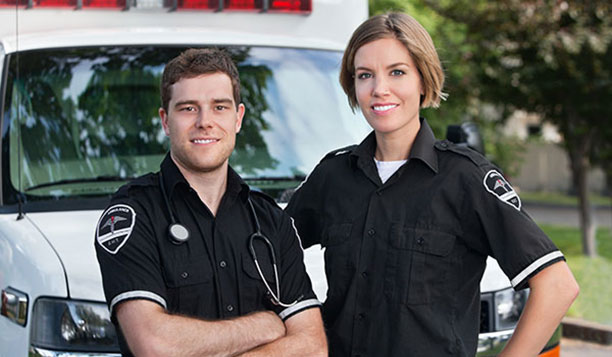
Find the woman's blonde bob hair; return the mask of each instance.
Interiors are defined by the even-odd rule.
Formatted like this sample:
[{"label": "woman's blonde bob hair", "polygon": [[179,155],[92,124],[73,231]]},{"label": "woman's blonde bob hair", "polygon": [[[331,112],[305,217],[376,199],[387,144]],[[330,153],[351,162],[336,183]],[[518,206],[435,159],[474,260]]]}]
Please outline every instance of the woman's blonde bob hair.
[{"label": "woman's blonde bob hair", "polygon": [[376,40],[386,38],[395,38],[405,46],[414,62],[421,77],[424,94],[421,98],[420,108],[438,107],[441,100],[446,99],[446,94],[442,91],[444,82],[444,73],[437,53],[430,35],[413,17],[403,13],[388,13],[371,17],[363,23],[355,30],[343,55],[340,77],[340,83],[348,97],[351,108],[357,108],[358,104],[355,91],[355,68],[354,61],[357,50],[364,45]]}]

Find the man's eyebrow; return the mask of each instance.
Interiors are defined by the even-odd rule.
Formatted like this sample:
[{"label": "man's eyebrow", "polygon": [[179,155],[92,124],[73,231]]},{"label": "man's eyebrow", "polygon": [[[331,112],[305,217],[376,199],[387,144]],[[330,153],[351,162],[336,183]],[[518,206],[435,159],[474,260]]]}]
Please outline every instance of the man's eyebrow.
[{"label": "man's eyebrow", "polygon": [[218,104],[232,104],[235,102],[230,98],[214,98],[213,101],[213,103]]},{"label": "man's eyebrow", "polygon": [[174,107],[178,107],[184,105],[197,105],[197,101],[193,100],[182,100],[184,101],[179,101],[174,104]]}]

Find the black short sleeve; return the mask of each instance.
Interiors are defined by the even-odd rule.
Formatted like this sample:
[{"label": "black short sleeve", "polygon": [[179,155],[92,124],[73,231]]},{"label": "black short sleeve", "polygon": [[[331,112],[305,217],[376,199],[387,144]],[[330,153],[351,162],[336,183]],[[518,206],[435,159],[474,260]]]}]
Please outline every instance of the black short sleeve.
[{"label": "black short sleeve", "polygon": [[104,290],[109,307],[114,319],[114,306],[123,301],[133,299],[146,299],[157,303],[166,308],[166,291],[160,268],[161,264],[152,222],[142,203],[134,199],[125,198],[114,200],[104,212],[97,225],[94,244],[102,276]]},{"label": "black short sleeve", "polygon": [[281,284],[280,289],[282,302],[287,304],[296,303],[289,307],[277,306],[275,310],[283,320],[284,320],[304,310],[321,305],[312,289],[312,285],[304,264],[304,255],[299,236],[296,230],[293,219],[283,212],[279,223],[278,231],[282,240],[281,244],[280,279]]},{"label": "black short sleeve", "polygon": [[321,243],[321,228],[322,224],[321,219],[321,214],[322,210],[320,206],[323,201],[321,194],[323,190],[319,188],[322,179],[318,165],[314,170],[296,190],[287,206],[285,210],[289,215],[295,219],[296,228],[300,235],[301,241],[304,247],[307,248],[313,245]]},{"label": "black short sleeve", "polygon": [[527,287],[527,280],[545,267],[564,258],[562,253],[529,216],[524,210],[519,196],[497,168],[491,165],[483,165],[469,173],[464,183],[466,219],[464,223],[465,231],[465,238],[474,247],[478,247],[495,258],[511,281],[512,286],[516,289]]}]

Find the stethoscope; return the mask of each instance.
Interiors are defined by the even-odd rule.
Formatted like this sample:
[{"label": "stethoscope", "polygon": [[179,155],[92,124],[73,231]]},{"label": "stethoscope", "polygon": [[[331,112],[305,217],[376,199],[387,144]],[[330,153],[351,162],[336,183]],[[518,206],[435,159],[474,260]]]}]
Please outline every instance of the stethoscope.
[{"label": "stethoscope", "polygon": [[[289,304],[283,303],[280,299],[280,284],[274,248],[270,240],[262,233],[259,221],[255,210],[249,195],[247,200],[253,220],[255,228],[255,232],[250,235],[248,241],[248,245],[251,256],[254,262],[259,275],[267,290],[271,297],[271,303],[284,307],[291,307],[298,303],[300,298]],[[190,231],[176,220],[171,209],[165,188],[162,174],[160,170],[159,175],[159,184],[163,199],[170,218],[170,223],[168,230],[169,239],[174,245],[179,245],[189,240],[190,236]],[[256,252],[254,248],[254,243],[257,239],[261,240],[267,246],[272,263],[275,281],[276,294],[271,288],[264,276],[258,261]]]}]

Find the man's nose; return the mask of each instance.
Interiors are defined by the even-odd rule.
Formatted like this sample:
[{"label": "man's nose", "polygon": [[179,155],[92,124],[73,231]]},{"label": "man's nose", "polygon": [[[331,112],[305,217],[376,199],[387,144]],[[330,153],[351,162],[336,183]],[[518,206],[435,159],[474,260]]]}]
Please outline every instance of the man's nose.
[{"label": "man's nose", "polygon": [[210,127],[212,124],[212,113],[210,113],[208,109],[202,108],[198,114],[196,120],[196,124],[195,122],[196,127],[203,128]]}]

